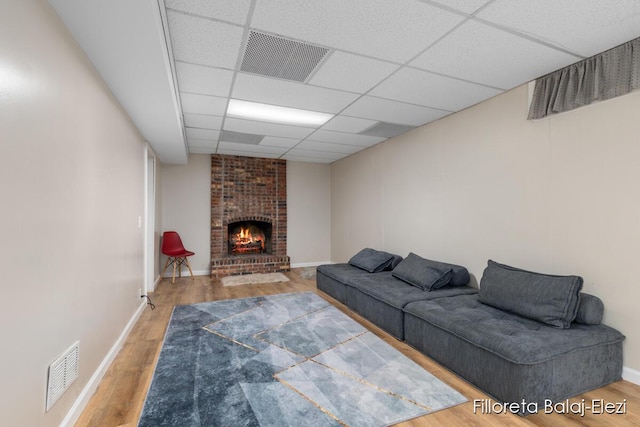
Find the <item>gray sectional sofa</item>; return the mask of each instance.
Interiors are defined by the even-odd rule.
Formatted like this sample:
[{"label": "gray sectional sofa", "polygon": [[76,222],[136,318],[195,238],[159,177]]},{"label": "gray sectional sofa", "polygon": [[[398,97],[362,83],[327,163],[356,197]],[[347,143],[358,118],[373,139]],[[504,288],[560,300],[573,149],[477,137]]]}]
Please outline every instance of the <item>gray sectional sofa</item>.
[{"label": "gray sectional sofa", "polygon": [[317,287],[397,338],[404,341],[439,362],[502,403],[512,404],[513,411],[522,415],[542,409],[546,403],[559,401],[621,379],[623,334],[601,323],[604,307],[599,298],[581,292],[582,280],[579,276],[557,276],[525,271],[489,260],[478,289],[469,286],[469,272],[462,266],[424,259],[412,253],[404,260],[396,255],[367,248],[355,255],[348,263],[320,265],[317,269]]}]

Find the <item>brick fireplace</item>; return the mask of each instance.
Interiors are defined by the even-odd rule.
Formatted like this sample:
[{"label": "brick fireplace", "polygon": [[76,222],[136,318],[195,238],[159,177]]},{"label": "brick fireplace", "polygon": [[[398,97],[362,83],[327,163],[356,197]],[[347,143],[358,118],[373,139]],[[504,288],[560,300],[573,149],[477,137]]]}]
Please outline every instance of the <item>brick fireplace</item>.
[{"label": "brick fireplace", "polygon": [[285,271],[290,269],[290,259],[287,253],[287,215],[286,182],[286,160],[220,155],[211,155],[211,277],[216,278],[232,275]]}]

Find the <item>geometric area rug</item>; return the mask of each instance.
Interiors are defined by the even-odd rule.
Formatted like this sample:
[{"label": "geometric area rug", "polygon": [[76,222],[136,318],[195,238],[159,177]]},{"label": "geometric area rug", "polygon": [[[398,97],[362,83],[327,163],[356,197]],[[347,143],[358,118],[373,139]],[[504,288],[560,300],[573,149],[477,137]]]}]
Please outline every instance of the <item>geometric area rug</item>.
[{"label": "geometric area rug", "polygon": [[175,307],[139,422],[139,426],[383,426],[394,424],[468,401],[465,397],[438,379],[313,292],[301,292],[259,297],[209,302]]}]

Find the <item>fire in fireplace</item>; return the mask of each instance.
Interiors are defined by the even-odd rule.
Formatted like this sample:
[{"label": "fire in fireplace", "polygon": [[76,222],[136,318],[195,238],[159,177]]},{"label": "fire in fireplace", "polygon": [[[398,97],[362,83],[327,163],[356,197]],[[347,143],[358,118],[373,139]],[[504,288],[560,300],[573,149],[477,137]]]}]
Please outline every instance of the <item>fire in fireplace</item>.
[{"label": "fire in fireplace", "polygon": [[228,229],[228,250],[230,255],[242,255],[247,254],[272,253],[271,242],[271,224],[267,222],[257,221],[243,221],[229,224]]}]

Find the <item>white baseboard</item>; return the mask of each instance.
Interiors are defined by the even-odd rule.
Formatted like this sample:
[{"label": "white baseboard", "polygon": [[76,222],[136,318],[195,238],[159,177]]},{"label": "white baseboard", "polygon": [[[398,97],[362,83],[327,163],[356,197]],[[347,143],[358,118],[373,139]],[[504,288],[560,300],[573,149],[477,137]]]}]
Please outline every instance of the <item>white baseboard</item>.
[{"label": "white baseboard", "polygon": [[297,263],[293,263],[291,264],[291,268],[295,268],[312,267],[316,267],[320,265],[327,264],[332,264],[332,262],[328,261],[324,261],[320,262],[315,262]]},{"label": "white baseboard", "polygon": [[61,423],[59,427],[72,427],[76,422],[85,408],[107,371],[113,361],[122,347],[127,337],[146,307],[146,301],[143,301],[137,309],[112,347],[85,386]]},{"label": "white baseboard", "polygon": [[631,382],[635,384],[640,385],[640,371],[627,367],[623,367],[622,378],[627,381]]},{"label": "white baseboard", "polygon": [[[193,275],[196,276],[208,276],[212,273],[211,272],[210,270],[193,270]],[[172,278],[172,271],[167,271],[161,279],[164,278]],[[185,271],[182,272],[182,277],[188,277],[190,276],[188,271],[187,270],[185,275]]]}]

